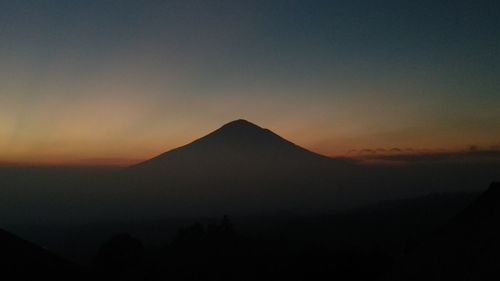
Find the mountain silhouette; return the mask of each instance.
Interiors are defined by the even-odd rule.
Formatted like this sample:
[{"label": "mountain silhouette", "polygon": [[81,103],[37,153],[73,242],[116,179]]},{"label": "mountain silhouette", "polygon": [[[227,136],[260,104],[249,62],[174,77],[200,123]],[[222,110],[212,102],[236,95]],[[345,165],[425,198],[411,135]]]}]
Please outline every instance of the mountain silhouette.
[{"label": "mountain silhouette", "polygon": [[275,162],[298,163],[304,161],[331,161],[332,159],[309,151],[287,140],[267,129],[263,128],[243,119],[239,119],[226,124],[209,134],[186,145],[161,154],[136,166],[142,168],[177,168],[188,165],[192,167],[206,163],[211,167],[233,165],[241,166],[249,168],[253,165],[266,165],[270,160],[272,164],[279,164]]},{"label": "mountain silhouette", "polygon": [[84,272],[81,268],[34,244],[16,236],[4,230],[0,229],[0,279],[13,280],[82,280]]},{"label": "mountain silhouette", "polygon": [[[119,199],[111,202],[105,206],[125,210],[133,210],[132,215],[143,212],[165,215],[197,215],[201,214],[222,215],[226,213],[283,211],[288,212],[292,210],[329,211],[355,207],[379,201],[409,197],[434,191],[445,191],[454,188],[458,189],[472,179],[467,178],[467,182],[462,180],[471,170],[469,166],[435,165],[364,165],[351,160],[326,157],[303,148],[266,129],[245,120],[240,119],[228,123],[205,136],[181,147],[173,149],[122,171],[109,183],[98,177],[95,186],[109,186],[109,188],[99,188],[99,194],[103,194],[103,190],[108,190],[107,198]],[[490,179],[493,172],[481,169],[481,177]]]},{"label": "mountain silhouette", "polygon": [[[299,208],[307,206],[331,205],[332,190],[339,186],[332,184],[334,178],[346,177],[345,169],[351,165],[346,161],[327,157],[310,151],[297,145],[266,129],[245,120],[239,119],[226,124],[205,136],[186,145],[161,154],[144,162],[126,169],[120,191],[123,195],[125,188],[135,193],[134,202],[138,202],[142,196],[149,206],[154,205],[154,201],[164,209],[175,206],[185,210],[187,205],[195,209],[201,205],[235,212],[244,208],[258,211]],[[325,201],[318,205],[318,201]]]},{"label": "mountain silhouette", "polygon": [[500,276],[500,269],[497,264],[500,259],[500,183],[494,181],[487,190],[472,204],[451,220],[421,246],[407,257],[395,269],[395,280],[498,280]]}]

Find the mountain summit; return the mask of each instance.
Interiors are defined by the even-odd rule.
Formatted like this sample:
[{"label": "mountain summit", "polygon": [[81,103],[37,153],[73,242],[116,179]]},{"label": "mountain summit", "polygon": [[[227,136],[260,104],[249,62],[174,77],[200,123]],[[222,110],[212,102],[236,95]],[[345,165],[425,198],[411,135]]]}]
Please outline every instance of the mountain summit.
[{"label": "mountain summit", "polygon": [[177,169],[188,166],[194,167],[204,163],[208,164],[211,169],[219,165],[224,166],[234,164],[250,166],[255,165],[259,166],[266,165],[282,165],[286,163],[300,162],[314,160],[318,160],[323,161],[330,158],[314,153],[294,144],[269,130],[261,127],[243,119],[239,119],[228,123],[207,135],[184,146],[168,151],[153,158],[137,165],[136,167],[167,168]]},{"label": "mountain summit", "polygon": [[186,145],[166,152],[126,170],[120,196],[124,194],[126,189],[136,192],[133,201],[137,206],[140,197],[144,196],[143,202],[156,214],[170,212],[218,212],[222,210],[232,213],[299,208],[318,208],[331,206],[332,202],[343,201],[341,196],[329,197],[335,187],[333,180],[345,175],[347,163],[311,152],[285,139],[271,131],[247,121],[239,119],[226,124],[205,136]]},{"label": "mountain summit", "polygon": [[223,130],[230,130],[237,131],[237,130],[241,131],[260,130],[268,130],[263,128],[262,128],[255,124],[244,119],[239,119],[232,121],[224,125],[218,130],[216,131]]},{"label": "mountain summit", "polygon": [[234,146],[235,145],[241,146],[282,145],[290,145],[291,143],[267,129],[263,128],[243,119],[239,119],[228,123],[213,132],[202,138],[197,140],[190,145],[208,144],[217,146],[224,145]]}]

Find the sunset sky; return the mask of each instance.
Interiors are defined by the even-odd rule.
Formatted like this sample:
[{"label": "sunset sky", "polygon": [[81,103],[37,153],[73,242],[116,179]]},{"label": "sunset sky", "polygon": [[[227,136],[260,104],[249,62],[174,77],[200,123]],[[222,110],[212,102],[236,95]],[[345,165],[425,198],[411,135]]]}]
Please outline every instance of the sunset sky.
[{"label": "sunset sky", "polygon": [[79,0],[53,1],[0,1],[0,163],[129,163],[151,157],[202,136],[234,119],[243,118],[267,128],[300,145],[325,155],[348,155],[351,150],[369,149],[462,150],[472,145],[487,148],[500,146],[500,1],[395,1],[292,1],[83,1]]}]

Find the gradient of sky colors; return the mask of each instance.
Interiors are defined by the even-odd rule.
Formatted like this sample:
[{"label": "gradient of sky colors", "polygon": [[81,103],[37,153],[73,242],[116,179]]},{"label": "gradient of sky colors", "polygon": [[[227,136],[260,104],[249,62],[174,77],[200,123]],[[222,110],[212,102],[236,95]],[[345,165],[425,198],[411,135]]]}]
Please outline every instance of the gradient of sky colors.
[{"label": "gradient of sky colors", "polygon": [[395,1],[292,1],[78,1],[26,1],[0,1],[0,162],[43,163],[118,163],[144,159],[188,142],[234,119],[244,118],[274,131],[297,144],[327,155],[343,155],[354,149],[370,148],[461,149],[470,145],[488,147],[500,144],[500,5],[498,1]]}]

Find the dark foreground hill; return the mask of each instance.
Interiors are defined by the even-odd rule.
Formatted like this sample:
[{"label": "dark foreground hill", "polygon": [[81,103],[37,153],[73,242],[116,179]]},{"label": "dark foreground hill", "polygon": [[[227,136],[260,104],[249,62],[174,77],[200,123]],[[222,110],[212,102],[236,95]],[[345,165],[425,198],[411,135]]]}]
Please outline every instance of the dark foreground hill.
[{"label": "dark foreground hill", "polygon": [[280,280],[384,280],[391,268],[394,261],[398,261],[402,254],[414,248],[419,242],[477,198],[477,194],[436,194],[419,198],[386,202],[347,212],[312,216],[300,216],[262,217],[228,219],[185,222],[175,235],[170,234],[166,231],[162,232],[162,242],[153,247],[148,245],[145,233],[129,228],[130,235],[122,234],[113,236],[104,243],[93,260],[97,272],[106,280]]},{"label": "dark foreground hill", "polygon": [[394,280],[500,280],[500,274],[500,183],[492,183],[489,188],[476,201],[445,225],[441,229],[419,248],[396,265],[394,276]]},{"label": "dark foreground hill", "polygon": [[[474,194],[434,195],[411,200],[392,201],[367,207],[351,212],[315,217],[295,217],[282,225],[280,230],[271,234],[272,227],[276,227],[276,222],[258,235],[248,235],[235,229],[226,217],[219,223],[200,224],[196,223],[181,229],[166,246],[150,253],[139,247],[136,239],[125,236],[116,236],[102,246],[100,259],[103,276],[119,276],[118,280],[133,275],[150,280],[270,280],[282,279],[291,280],[417,280],[498,280],[500,271],[497,266],[500,256],[499,232],[497,225],[500,213],[499,209],[500,191],[498,184],[492,184],[490,188],[480,196]],[[125,249],[127,259],[117,262],[116,255]],[[263,226],[265,218],[260,218],[257,224]]]},{"label": "dark foreground hill", "polygon": [[5,280],[83,280],[87,273],[81,268],[34,244],[20,238],[12,234],[0,229],[0,279]]},{"label": "dark foreground hill", "polygon": [[[85,263],[92,268],[93,280],[272,280],[280,279],[293,280],[322,280],[326,277],[332,280],[388,280],[393,265],[405,264],[409,257],[415,257],[412,264],[425,263],[428,259],[427,253],[421,257],[418,253],[427,248],[426,237],[434,239],[432,233],[446,225],[458,214],[479,197],[473,193],[456,194],[436,194],[418,198],[385,202],[350,211],[319,215],[293,215],[243,217],[216,219],[188,219],[181,221],[143,222],[139,225],[113,225],[109,222],[103,227],[92,228],[88,225],[73,232],[62,229],[53,232],[65,232],[66,241],[57,240],[60,245],[42,242],[59,252],[72,251],[78,247],[93,248]],[[49,270],[48,274],[55,272],[66,278],[73,275],[72,266],[53,255],[45,257],[48,252],[21,239],[30,246],[42,251],[42,258],[31,259],[31,251],[18,246],[10,248],[9,261],[11,266],[17,262],[30,260],[31,269],[23,272],[37,272],[41,276],[48,276],[41,270]],[[411,276],[425,276],[414,280],[427,280],[425,267],[414,269]],[[86,235],[102,237],[93,245],[89,244]],[[13,236],[8,233],[4,241],[11,241]],[[50,280],[62,280],[52,276]],[[73,261],[78,257],[69,255]],[[412,253],[402,260],[408,252]],[[396,280],[413,280],[402,278]]]}]

